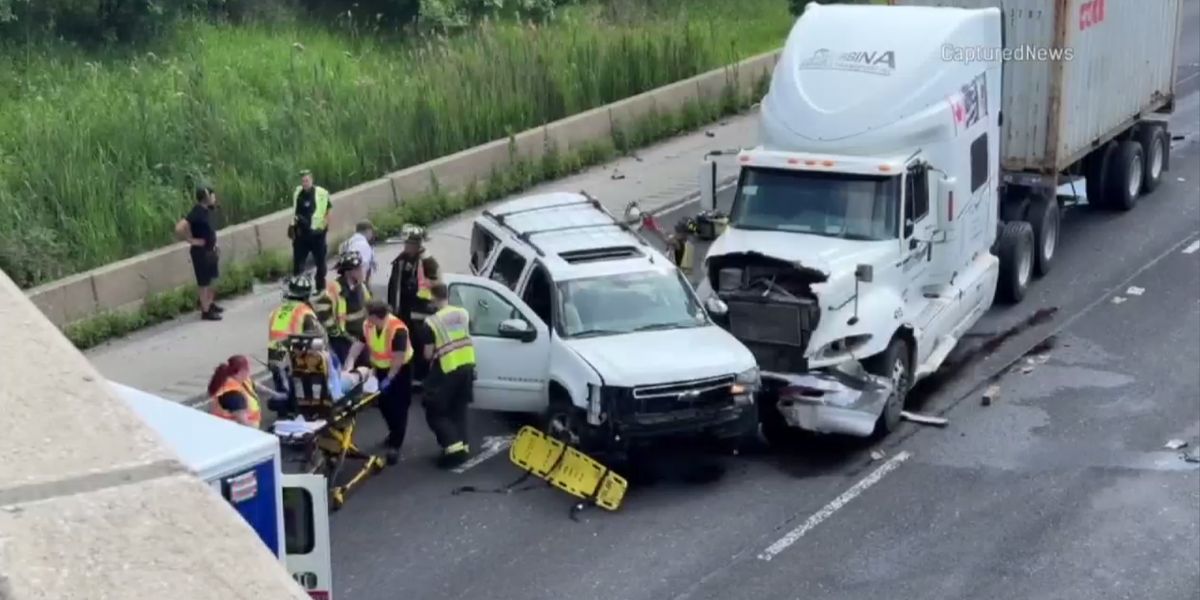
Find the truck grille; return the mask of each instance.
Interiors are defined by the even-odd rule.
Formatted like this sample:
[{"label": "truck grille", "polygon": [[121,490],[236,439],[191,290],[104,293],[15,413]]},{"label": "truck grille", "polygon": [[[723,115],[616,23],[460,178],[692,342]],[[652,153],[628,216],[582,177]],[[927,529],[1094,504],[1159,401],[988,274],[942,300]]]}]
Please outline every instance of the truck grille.
[{"label": "truck grille", "polygon": [[730,332],[737,338],[747,344],[753,343],[780,344],[803,349],[807,343],[808,333],[812,327],[808,317],[810,308],[802,305],[792,304],[738,301],[727,301]]},{"label": "truck grille", "polygon": [[608,387],[609,397],[616,401],[618,414],[626,416],[637,414],[658,413],[670,413],[676,411],[718,407],[734,403],[729,389],[735,382],[736,376],[732,374],[712,378],[643,386],[620,390]]}]

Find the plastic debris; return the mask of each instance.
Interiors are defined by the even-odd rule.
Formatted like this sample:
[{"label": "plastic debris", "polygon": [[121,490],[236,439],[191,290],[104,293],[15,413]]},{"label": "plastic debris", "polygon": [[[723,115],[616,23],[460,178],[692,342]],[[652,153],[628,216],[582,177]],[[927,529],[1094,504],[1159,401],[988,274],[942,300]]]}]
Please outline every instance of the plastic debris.
[{"label": "plastic debris", "polygon": [[1125,302],[1126,298],[1119,296],[1115,296],[1117,297],[1113,297],[1112,302],[1114,304],[1120,304]]},{"label": "plastic debris", "polygon": [[1186,180],[1186,179],[1182,177],[1178,177],[1177,180],[1179,182],[1185,182]]},{"label": "plastic debris", "polygon": [[1189,463],[1200,463],[1200,451],[1195,453],[1182,453],[1181,458]]},{"label": "plastic debris", "polygon": [[623,174],[616,170],[614,170],[610,176],[612,180],[622,180],[627,177]]},{"label": "plastic debris", "polygon": [[1166,448],[1172,450],[1177,450],[1183,448],[1187,446],[1187,442],[1183,440],[1177,439],[1173,439],[1168,441],[1165,445]]},{"label": "plastic debris", "polygon": [[1133,296],[1141,296],[1145,291],[1145,289],[1140,287],[1135,286],[1131,286],[1126,290],[1126,294]]},{"label": "plastic debris", "polygon": [[706,131],[705,133],[706,137],[713,138],[711,137],[715,137],[715,133],[711,131]]},{"label": "plastic debris", "polygon": [[948,419],[945,418],[904,411],[900,415],[904,419],[917,423],[941,427],[948,425]]},{"label": "plastic debris", "polygon": [[995,400],[999,398],[1000,392],[1000,386],[996,384],[992,384],[987,387],[984,392],[982,398],[982,406],[989,406]]},{"label": "plastic debris", "polygon": [[885,456],[884,452],[877,450],[875,450],[870,453],[870,456],[873,461],[877,461],[882,460]]}]

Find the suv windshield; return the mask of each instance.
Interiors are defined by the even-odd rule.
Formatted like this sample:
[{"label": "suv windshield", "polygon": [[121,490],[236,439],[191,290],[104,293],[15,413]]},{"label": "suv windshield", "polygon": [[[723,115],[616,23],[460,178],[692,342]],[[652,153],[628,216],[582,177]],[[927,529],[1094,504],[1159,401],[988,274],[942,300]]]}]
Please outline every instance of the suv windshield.
[{"label": "suv windshield", "polygon": [[573,280],[557,283],[558,309],[563,337],[589,337],[647,331],[704,326],[710,323],[706,314],[696,297],[680,273],[676,271],[671,273],[642,272]]},{"label": "suv windshield", "polygon": [[858,240],[884,240],[897,238],[900,194],[900,176],[874,176],[750,168],[744,170],[739,182],[731,213],[731,226],[742,229],[787,231]]}]

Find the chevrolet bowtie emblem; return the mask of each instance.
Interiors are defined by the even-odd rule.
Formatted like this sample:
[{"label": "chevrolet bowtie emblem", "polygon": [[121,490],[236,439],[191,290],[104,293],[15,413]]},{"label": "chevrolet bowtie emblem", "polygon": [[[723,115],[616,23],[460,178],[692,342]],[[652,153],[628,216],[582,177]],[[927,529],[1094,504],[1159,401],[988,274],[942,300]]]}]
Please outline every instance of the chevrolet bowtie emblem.
[{"label": "chevrolet bowtie emblem", "polygon": [[695,390],[684,392],[677,396],[677,400],[681,402],[693,402],[697,400],[700,396],[700,392]]}]

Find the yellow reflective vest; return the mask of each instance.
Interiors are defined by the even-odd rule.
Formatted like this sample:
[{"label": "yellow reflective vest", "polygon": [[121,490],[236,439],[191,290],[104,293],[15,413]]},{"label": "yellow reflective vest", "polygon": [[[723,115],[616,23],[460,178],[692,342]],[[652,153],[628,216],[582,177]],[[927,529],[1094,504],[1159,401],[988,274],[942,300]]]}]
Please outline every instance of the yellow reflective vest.
[{"label": "yellow reflective vest", "polygon": [[434,334],[434,357],[438,360],[442,372],[448,374],[461,367],[474,365],[476,361],[475,352],[469,330],[469,312],[463,308],[455,306],[446,306],[425,321]]},{"label": "yellow reflective vest", "polygon": [[[327,226],[327,217],[330,205],[330,194],[325,188],[318,186],[314,186],[314,201],[315,205],[313,214],[311,220],[311,230],[315,232],[320,232],[325,230]],[[292,210],[294,212],[298,203],[298,199],[304,187],[298,186],[294,189]]]}]

